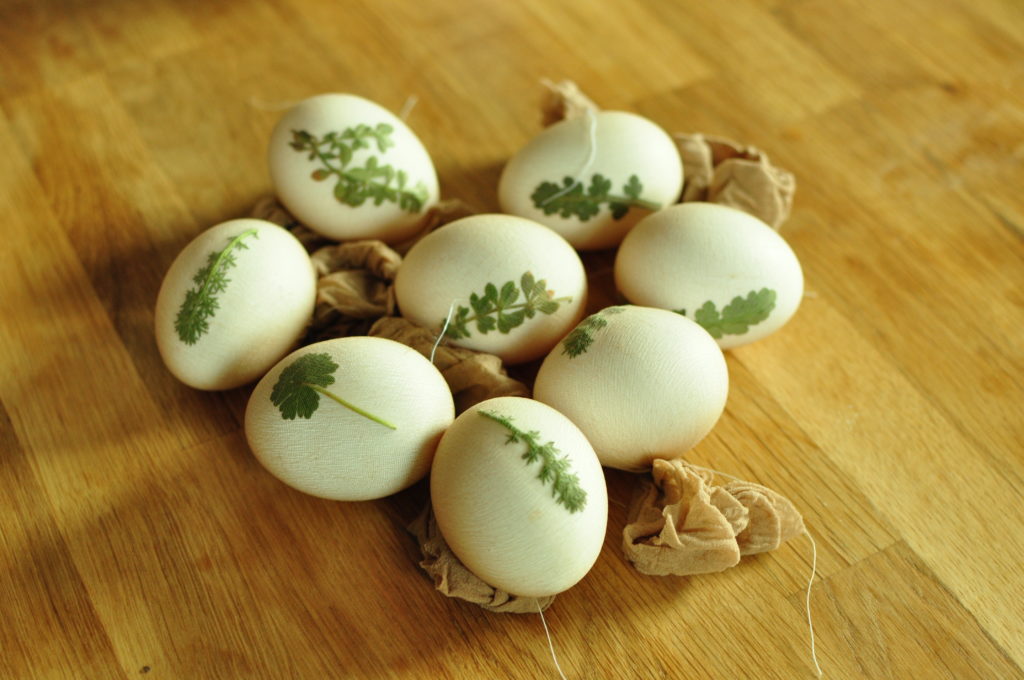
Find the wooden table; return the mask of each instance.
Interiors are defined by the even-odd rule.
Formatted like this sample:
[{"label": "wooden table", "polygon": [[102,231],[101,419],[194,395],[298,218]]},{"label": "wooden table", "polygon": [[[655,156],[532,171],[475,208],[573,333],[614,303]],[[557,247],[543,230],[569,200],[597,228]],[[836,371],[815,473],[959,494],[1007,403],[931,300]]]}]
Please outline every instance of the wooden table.
[{"label": "wooden table", "polygon": [[[301,496],[269,476],[249,453],[239,424],[248,390],[213,395],[184,388],[163,369],[151,333],[153,301],[164,271],[179,249],[200,230],[246,211],[270,187],[264,156],[269,130],[288,103],[328,90],[360,93],[395,111],[417,96],[409,122],[433,154],[445,194],[493,211],[499,168],[538,128],[539,79],[572,78],[603,107],[638,111],[670,130],[711,132],[758,146],[799,179],[795,210],[782,232],[802,259],[809,293],[793,322],[771,338],[727,353],[732,387],[725,415],[690,460],[766,484],[795,500],[818,543],[818,576],[812,602],[820,662],[828,678],[1021,678],[1024,621],[1024,481],[1024,5],[1014,0],[859,2],[853,0],[482,2],[308,2],[293,0],[8,1],[0,7],[0,524],[0,676],[7,678],[557,678],[539,616],[495,615],[439,595],[415,565],[418,552],[399,522],[422,488],[384,501],[345,504]],[[802,538],[721,574],[689,578],[640,576],[618,549],[633,477],[610,472],[611,514],[605,548],[592,572],[547,612],[559,661],[569,678],[813,678],[804,608],[811,545]]]}]

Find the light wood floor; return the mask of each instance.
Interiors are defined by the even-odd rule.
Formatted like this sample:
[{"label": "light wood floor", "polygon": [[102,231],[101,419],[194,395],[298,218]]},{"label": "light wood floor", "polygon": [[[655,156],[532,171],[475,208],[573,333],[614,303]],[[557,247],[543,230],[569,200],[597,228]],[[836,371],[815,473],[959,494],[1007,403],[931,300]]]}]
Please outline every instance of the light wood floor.
[{"label": "light wood floor", "polygon": [[[1024,369],[1024,5],[1017,0],[563,1],[337,1],[5,0],[0,8],[0,676],[7,678],[557,678],[539,616],[498,616],[439,596],[415,566],[416,549],[397,523],[423,489],[377,503],[337,504],[299,495],[268,476],[248,452],[239,424],[248,391],[206,395],[181,386],[163,369],[151,335],[152,307],[162,274],[179,249],[201,229],[244,213],[270,186],[264,159],[269,130],[288,103],[326,91],[358,92],[395,111],[416,95],[410,123],[434,156],[445,194],[493,211],[499,168],[538,128],[539,79],[572,78],[603,107],[637,111],[672,131],[704,131],[759,146],[798,177],[795,211],[782,231],[803,262],[809,293],[794,321],[770,339],[729,352],[731,391],[725,416],[690,459],[772,487],[794,499],[817,540],[819,575],[812,600],[820,662],[828,678],[1011,678],[1024,676]],[[617,548],[626,510],[613,503],[606,546],[593,571],[547,614],[561,666],[569,678],[813,678],[803,609],[811,546],[804,538],[719,575],[656,579],[633,573]],[[628,503],[633,478],[609,472],[612,501]]]}]

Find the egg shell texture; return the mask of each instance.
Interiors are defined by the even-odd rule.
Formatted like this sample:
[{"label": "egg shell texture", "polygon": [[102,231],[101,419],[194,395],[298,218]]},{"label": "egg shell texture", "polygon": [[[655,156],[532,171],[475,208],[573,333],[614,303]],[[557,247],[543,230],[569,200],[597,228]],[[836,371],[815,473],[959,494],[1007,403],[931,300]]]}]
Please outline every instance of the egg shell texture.
[{"label": "egg shell texture", "polygon": [[[323,94],[305,100],[285,114],[276,125],[271,135],[268,156],[271,178],[279,199],[299,221],[325,236],[337,240],[378,239],[392,244],[409,238],[416,232],[427,209],[437,202],[439,190],[436,172],[428,152],[419,139],[401,119],[372,101],[351,94]],[[418,210],[404,209],[399,201],[385,200],[376,205],[372,195],[359,205],[352,205],[335,197],[336,186],[354,186],[366,181],[368,186],[387,184],[390,189],[398,189],[398,170],[407,174],[406,189],[422,186],[424,200]],[[333,132],[340,137],[359,126],[375,128],[380,124],[391,126],[391,132],[385,136],[392,144],[382,151],[374,135],[363,136],[364,148],[356,148],[357,142],[351,138],[340,140],[352,151],[350,159],[341,157],[339,149],[324,141],[324,137]],[[300,150],[292,148],[296,131],[307,133],[317,140],[317,154],[311,154],[310,147]],[[376,163],[377,169],[370,172],[370,179],[365,178],[367,163]],[[395,174],[389,179],[382,174],[384,166],[390,166]],[[341,172],[348,180],[327,171],[328,167]],[[321,179],[313,179],[316,171]]]},{"label": "egg shell texture", "polygon": [[[566,590],[584,577],[596,560],[604,540],[607,517],[607,490],[601,467],[584,435],[564,416],[542,403],[517,397],[502,397],[484,401],[461,414],[441,440],[431,471],[431,498],[438,526],[452,550],[471,571],[492,586],[520,596],[545,597]],[[584,507],[572,513],[552,495],[552,483],[539,480],[540,461],[529,463],[522,458],[528,447],[523,441],[510,441],[510,432],[504,425],[480,414],[480,410],[502,415],[523,431],[536,431],[539,442],[551,442],[569,461],[570,469],[587,495]]]},{"label": "egg shell texture", "polygon": [[[519,363],[543,356],[581,317],[585,306],[587,286],[585,271],[578,255],[565,240],[546,227],[526,219],[505,215],[475,215],[455,221],[427,235],[408,252],[396,276],[395,293],[402,315],[417,325],[439,331],[450,313],[457,319],[461,308],[467,310],[469,336],[450,340],[452,344],[497,355],[508,363]],[[542,282],[555,300],[560,300],[557,310],[549,314],[539,312],[504,333],[497,327],[482,333],[473,320],[477,315],[470,304],[472,295],[482,296],[488,283],[501,290],[509,281],[519,290],[523,275],[528,272]],[[525,299],[521,290],[507,313],[514,314]]]},{"label": "egg shell texture", "polygon": [[[308,254],[296,238],[285,230],[269,222],[253,219],[238,219],[222,223],[203,232],[187,245],[172,263],[158,293],[154,317],[154,327],[158,348],[166,366],[180,381],[199,389],[224,391],[257,380],[297,343],[311,317],[316,297],[316,276]],[[191,345],[179,334],[176,322],[190,289],[215,303],[212,315],[201,315],[195,319],[207,323],[207,329],[194,337]],[[232,240],[251,230],[253,234],[244,236],[226,254],[217,269],[225,281],[222,289],[211,283],[203,293],[203,284],[195,280],[200,271],[209,264],[211,255],[225,250]]]},{"label": "egg shell texture", "polygon": [[[547,128],[527,143],[505,166],[499,184],[499,201],[503,211],[537,221],[557,231],[579,250],[615,247],[639,219],[654,209],[675,202],[681,194],[683,183],[683,165],[675,143],[666,132],[650,120],[629,112],[603,111],[598,113],[561,121]],[[616,219],[608,201],[602,201],[598,214],[583,219],[576,213],[564,218],[559,211],[545,214],[543,205],[552,209],[560,202],[555,198],[545,198],[539,208],[532,195],[545,181],[562,186],[566,176],[582,182],[583,193],[587,194],[596,173],[611,182],[608,194],[625,198],[624,187],[635,174],[641,185],[640,198],[654,205],[647,208],[634,205],[623,217]]]},{"label": "egg shell texture", "polygon": [[712,428],[723,411],[728,393],[728,370],[721,350],[704,328],[682,316],[665,310],[632,306],[611,307],[589,317],[546,357],[535,379],[534,397],[562,412],[585,433],[603,465],[633,471],[649,469],[654,458],[678,458],[695,446]]},{"label": "egg shell texture", "polygon": [[[349,501],[376,499],[396,493],[426,476],[441,434],[454,420],[454,405],[450,391],[438,370],[418,352],[392,340],[362,336],[328,340],[305,347],[287,356],[260,381],[251,396],[245,414],[245,431],[252,452],[268,471],[293,488],[318,497]],[[326,353],[338,367],[326,389],[352,404],[396,426],[394,431],[321,395],[311,416],[286,419],[271,397],[283,371],[304,355]]]},{"label": "egg shell texture", "polygon": [[[636,304],[673,310],[684,310],[688,318],[695,319],[710,330],[721,348],[726,349],[749,343],[769,335],[787,322],[797,310],[803,295],[803,275],[798,259],[788,244],[779,234],[757,218],[737,209],[716,204],[694,202],[671,206],[642,220],[624,240],[616,256],[615,279],[617,287],[628,300]],[[750,310],[759,306],[762,314]]]}]

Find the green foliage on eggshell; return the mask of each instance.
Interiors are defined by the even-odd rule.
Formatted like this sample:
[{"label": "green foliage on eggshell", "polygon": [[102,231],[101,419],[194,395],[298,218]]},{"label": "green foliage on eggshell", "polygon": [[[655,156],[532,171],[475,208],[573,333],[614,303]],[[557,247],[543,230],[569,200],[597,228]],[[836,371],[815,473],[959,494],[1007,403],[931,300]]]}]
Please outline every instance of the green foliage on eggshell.
[{"label": "green foliage on eggshell", "polygon": [[196,287],[188,290],[175,319],[175,329],[181,341],[189,345],[195,344],[209,329],[209,319],[215,315],[219,307],[218,294],[224,291],[230,281],[227,277],[227,271],[236,265],[237,259],[234,251],[248,249],[243,240],[251,236],[258,238],[258,231],[254,228],[246,230],[231,238],[223,249],[209,253],[206,265],[198,270],[193,279]]},{"label": "green foliage on eggshell", "polygon": [[321,138],[304,130],[292,130],[292,140],[288,143],[295,151],[308,152],[308,159],[319,161],[320,166],[311,173],[312,180],[323,181],[333,175],[338,178],[333,190],[334,197],[343,204],[357,207],[369,200],[378,206],[385,202],[397,203],[403,210],[413,213],[421,212],[427,197],[427,187],[421,182],[408,188],[408,172],[388,164],[382,164],[376,156],[369,156],[362,167],[350,167],[354,151],[370,148],[372,139],[381,153],[396,144],[391,138],[394,127],[383,122],[372,127],[364,124],[348,127],[340,132],[330,131]]},{"label": "green foliage on eggshell", "polygon": [[611,211],[613,219],[618,220],[624,217],[631,207],[636,206],[654,210],[659,208],[660,204],[640,198],[643,186],[636,174],[632,174],[622,189],[622,195],[612,194],[612,182],[599,173],[594,173],[589,186],[585,192],[583,183],[570,176],[564,177],[562,185],[547,181],[540,183],[530,197],[536,207],[546,215],[558,214],[565,219],[574,216],[585,222],[600,212],[602,204],[607,204]]},{"label": "green foliage on eggshell", "polygon": [[568,457],[560,454],[553,441],[541,443],[542,439],[538,431],[524,431],[515,425],[512,418],[493,411],[479,410],[479,414],[500,424],[509,432],[506,440],[506,444],[523,443],[528,447],[521,457],[529,464],[540,461],[541,465],[537,478],[544,484],[550,483],[552,488],[552,496],[571,513],[579,512],[586,506],[587,492],[580,486],[579,477],[571,471]]},{"label": "green foliage on eggshell", "polygon": [[[511,280],[502,285],[500,291],[494,283],[486,283],[482,296],[472,292],[469,299],[470,307],[458,306],[451,319],[442,324],[446,336],[454,340],[471,337],[470,323],[474,323],[476,331],[483,335],[495,330],[505,335],[539,313],[549,315],[555,313],[563,302],[571,302],[572,296],[554,298],[553,293],[547,290],[546,279],[537,281],[530,271],[521,276],[519,287]],[[523,302],[517,302],[522,296]]]},{"label": "green foliage on eggshell", "polygon": [[[694,313],[694,320],[708,331],[716,340],[726,335],[741,335],[747,333],[751,327],[766,320],[775,307],[777,295],[775,290],[763,288],[757,291],[751,291],[746,297],[737,296],[719,312],[713,301],[708,300]],[[686,309],[675,310],[685,316]]]}]

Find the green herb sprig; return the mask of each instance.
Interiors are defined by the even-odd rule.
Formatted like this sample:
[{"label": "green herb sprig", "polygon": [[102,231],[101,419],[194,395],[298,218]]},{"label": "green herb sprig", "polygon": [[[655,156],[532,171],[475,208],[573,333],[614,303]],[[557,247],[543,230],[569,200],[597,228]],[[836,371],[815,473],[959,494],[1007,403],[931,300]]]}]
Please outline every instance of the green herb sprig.
[{"label": "green herb sprig", "polygon": [[578,476],[571,472],[570,462],[567,456],[559,456],[560,452],[551,441],[541,444],[540,433],[536,431],[524,431],[515,426],[511,418],[492,411],[478,410],[479,414],[500,424],[509,432],[506,440],[506,444],[523,442],[527,448],[521,458],[531,464],[540,460],[541,466],[537,477],[543,484],[552,483],[552,496],[571,513],[581,511],[586,505],[587,493],[580,485]]},{"label": "green herb sprig", "polygon": [[250,236],[258,238],[257,230],[253,227],[229,239],[228,243],[222,250],[211,252],[208,256],[207,263],[192,277],[196,287],[189,289],[175,319],[175,329],[181,341],[189,345],[195,344],[201,336],[209,331],[209,319],[213,317],[219,308],[218,294],[223,292],[230,281],[227,277],[227,271],[236,265],[236,251],[249,249],[243,241]]},{"label": "green herb sprig", "polygon": [[273,404],[279,408],[283,419],[291,420],[297,417],[309,419],[318,408],[320,395],[326,396],[342,406],[385,427],[395,430],[396,426],[352,404],[324,388],[335,383],[334,373],[339,366],[328,353],[310,353],[301,356],[283,370],[273,388],[270,397]]},{"label": "green herb sprig", "polygon": [[547,290],[546,279],[536,280],[532,273],[526,271],[521,278],[519,287],[511,280],[503,284],[500,289],[493,283],[486,283],[482,296],[472,292],[469,299],[470,307],[458,306],[447,325],[445,335],[453,340],[471,337],[470,323],[474,324],[477,332],[484,336],[495,329],[505,335],[538,313],[549,315],[555,313],[562,303],[571,302],[572,297],[554,298],[553,293]]},{"label": "green herb sprig", "polygon": [[594,334],[608,325],[607,316],[617,314],[625,310],[624,306],[617,306],[607,308],[586,318],[563,339],[563,354],[569,355],[570,359],[586,353],[594,341]]},{"label": "green herb sprig", "polygon": [[[705,302],[694,314],[694,320],[708,331],[716,340],[725,335],[739,335],[747,333],[750,327],[766,320],[776,305],[776,291],[768,288],[763,288],[758,291],[752,291],[745,297],[737,296],[719,312],[712,301]],[[685,309],[679,309],[677,313],[686,314]]]},{"label": "green herb sprig", "polygon": [[429,194],[422,180],[410,188],[407,172],[381,163],[376,155],[369,156],[362,167],[350,167],[355,152],[375,146],[381,154],[396,144],[391,138],[394,128],[387,123],[379,123],[373,127],[364,124],[326,133],[322,138],[303,130],[292,130],[291,147],[300,152],[308,152],[308,159],[320,161],[320,166],[311,173],[312,180],[323,181],[333,176],[338,177],[333,189],[334,197],[343,204],[357,207],[369,200],[378,206],[385,202],[397,203],[401,209],[415,214],[422,210]]},{"label": "green herb sprig", "polygon": [[548,215],[557,213],[565,219],[575,215],[583,222],[598,214],[603,204],[608,203],[613,219],[618,220],[625,216],[632,206],[641,207],[651,210],[658,210],[662,205],[640,197],[643,187],[637,175],[631,175],[622,189],[622,195],[612,194],[612,181],[599,174],[594,174],[585,192],[583,183],[570,176],[564,177],[562,185],[547,181],[542,182],[531,195],[531,199],[536,207]]}]

